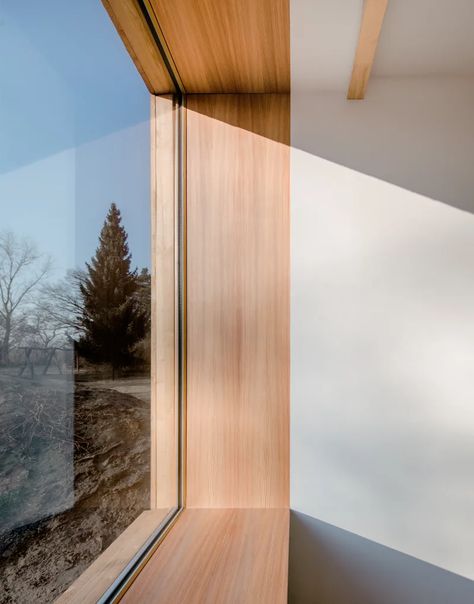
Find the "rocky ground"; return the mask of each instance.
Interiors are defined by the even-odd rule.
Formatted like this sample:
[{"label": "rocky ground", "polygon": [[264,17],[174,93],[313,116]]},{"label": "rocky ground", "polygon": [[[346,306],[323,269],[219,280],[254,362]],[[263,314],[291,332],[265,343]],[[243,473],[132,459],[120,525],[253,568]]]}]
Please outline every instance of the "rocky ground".
[{"label": "rocky ground", "polygon": [[50,604],[143,510],[149,508],[149,483],[150,429],[149,403],[123,392],[73,383],[55,388],[50,385],[0,381],[0,604]]}]

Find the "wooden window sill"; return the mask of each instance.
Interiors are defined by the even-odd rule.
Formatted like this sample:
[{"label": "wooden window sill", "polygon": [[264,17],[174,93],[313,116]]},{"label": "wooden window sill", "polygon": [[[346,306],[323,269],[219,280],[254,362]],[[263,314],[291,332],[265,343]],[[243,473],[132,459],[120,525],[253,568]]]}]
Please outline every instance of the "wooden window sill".
[{"label": "wooden window sill", "polygon": [[165,509],[156,509],[143,512],[70,586],[55,602],[59,604],[94,604],[100,598],[156,529],[160,526],[169,511]]},{"label": "wooden window sill", "polygon": [[206,602],[223,602],[229,604],[282,604],[287,601],[289,530],[289,509],[185,509],[169,533],[120,601],[126,604],[145,602],[149,604],[196,604]]}]

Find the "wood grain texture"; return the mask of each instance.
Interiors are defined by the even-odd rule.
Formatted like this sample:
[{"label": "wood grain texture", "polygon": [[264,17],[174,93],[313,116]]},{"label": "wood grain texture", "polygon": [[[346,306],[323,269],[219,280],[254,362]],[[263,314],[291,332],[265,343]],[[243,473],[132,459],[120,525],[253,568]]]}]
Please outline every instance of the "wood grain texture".
[{"label": "wood grain texture", "polygon": [[190,93],[290,92],[290,41],[289,0],[150,0],[151,4],[186,91]]},{"label": "wood grain texture", "polygon": [[287,507],[289,499],[289,147],[283,142],[289,139],[289,95],[265,95],[192,95],[188,97],[187,164],[187,263],[187,507]]},{"label": "wood grain texture", "polygon": [[175,110],[172,96],[151,96],[151,185],[152,207],[152,312],[151,369],[152,390],[151,407],[151,508],[172,508],[178,506],[178,452],[177,349],[178,328],[177,321],[177,217],[175,149]]},{"label": "wood grain texture", "polygon": [[147,24],[138,7],[136,0],[101,0],[137,68],[150,92],[155,94],[159,94],[175,92],[173,84]]},{"label": "wood grain texture", "polygon": [[347,97],[350,100],[359,100],[364,99],[365,94],[373,63],[385,13],[388,4],[388,0],[365,0],[357,49],[356,50],[351,79],[348,90]]},{"label": "wood grain texture", "polygon": [[287,600],[289,521],[289,510],[185,510],[171,531],[121,600],[125,604],[135,604],[139,602],[150,604],[214,604],[285,604]]},{"label": "wood grain texture", "polygon": [[94,604],[108,588],[153,532],[163,521],[169,510],[145,511],[94,561],[80,576],[55,602],[59,604]]}]

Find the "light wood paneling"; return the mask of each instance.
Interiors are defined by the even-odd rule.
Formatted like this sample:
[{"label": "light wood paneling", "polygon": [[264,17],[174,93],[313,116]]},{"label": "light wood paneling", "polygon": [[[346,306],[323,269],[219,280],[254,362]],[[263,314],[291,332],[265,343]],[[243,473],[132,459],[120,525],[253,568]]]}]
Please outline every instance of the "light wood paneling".
[{"label": "light wood paneling", "polygon": [[214,603],[237,604],[285,604],[287,599],[289,521],[289,510],[228,510],[185,510],[171,531],[147,565],[121,600],[124,604],[135,604],[139,602],[150,604],[193,604]]},{"label": "light wood paneling", "polygon": [[359,100],[364,99],[365,94],[373,63],[382,25],[388,2],[388,0],[365,0],[359,38],[355,56],[352,74],[347,96],[348,100]]},{"label": "light wood paneling", "polygon": [[187,288],[187,507],[288,507],[289,489],[289,148],[289,96],[276,95],[193,95],[188,97],[187,164],[188,259]]},{"label": "light wood paneling", "polygon": [[178,506],[178,443],[177,438],[178,416],[177,391],[177,292],[177,252],[176,248],[177,230],[175,143],[176,114],[171,96],[151,97],[151,152],[152,240],[152,321],[151,363],[152,394],[151,405],[151,508],[172,508]]},{"label": "light wood paneling", "polygon": [[101,0],[115,26],[136,66],[151,93],[157,94],[174,92],[175,90],[152,35],[144,18],[138,7],[136,0]]},{"label": "light wood paneling", "polygon": [[272,92],[290,92],[290,51],[289,0],[149,0],[160,26],[187,93]]},{"label": "light wood paneling", "polygon": [[56,601],[57,604],[94,604],[110,586],[116,578],[164,519],[168,510],[144,511],[78,578]]}]

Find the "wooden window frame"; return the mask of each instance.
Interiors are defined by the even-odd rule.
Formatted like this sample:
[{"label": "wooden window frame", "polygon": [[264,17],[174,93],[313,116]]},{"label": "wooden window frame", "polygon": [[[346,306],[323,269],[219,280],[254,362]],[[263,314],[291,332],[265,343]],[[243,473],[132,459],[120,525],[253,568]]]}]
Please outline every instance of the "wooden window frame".
[{"label": "wooden window frame", "polygon": [[[270,12],[277,17],[269,37],[267,27],[257,41],[272,65],[275,63],[272,45],[279,47],[278,81],[270,85],[260,82],[271,66],[259,67],[260,56],[250,44],[250,56],[259,56],[259,61],[239,61],[242,51],[246,56],[249,29],[243,19],[236,19],[233,0],[218,5],[225,13],[215,13],[212,25],[222,45],[213,45],[227,60],[216,63],[230,85],[209,86],[204,74],[197,88],[188,87],[183,61],[178,61],[178,45],[202,43],[202,27],[206,27],[192,0],[180,1],[179,21],[174,36],[172,24],[160,11],[166,7],[154,0],[103,0],[151,94],[176,93],[179,105],[177,161],[179,176],[174,185],[174,207],[178,227],[173,249],[178,249],[174,270],[177,297],[175,308],[174,348],[171,349],[176,373],[161,387],[157,377],[157,400],[165,401],[172,383],[180,408],[178,507],[161,533],[150,537],[149,544],[127,566],[128,577],[123,574],[100,602],[146,601],[147,595],[163,588],[174,593],[230,593],[236,585],[250,586],[252,594],[264,594],[264,602],[284,602],[287,594],[288,538],[289,537],[289,197],[290,100],[289,91],[289,10],[286,0],[278,1],[279,10]],[[158,470],[159,430],[167,420],[160,422],[160,408],[154,403],[154,468]],[[154,59],[158,48],[169,78],[161,79]],[[186,245],[189,246],[189,312],[186,311]],[[163,324],[171,324],[165,301],[155,299],[154,303],[163,315]],[[253,71],[252,86],[242,85],[239,71]],[[187,243],[186,215],[187,215],[186,189],[189,181],[189,240]],[[159,505],[158,474],[154,474],[154,506]],[[179,515],[177,526],[156,553],[155,550]],[[159,154],[160,139],[152,137],[152,154]],[[153,257],[164,262],[165,252],[157,245]],[[158,200],[169,197],[169,190],[155,189]],[[269,13],[259,9],[257,17],[267,24]],[[216,61],[207,59],[206,66],[215,75]],[[177,16],[173,2],[167,0],[170,17]],[[221,27],[221,20],[234,25],[230,32]],[[153,363],[158,376],[160,364],[159,354]],[[139,580],[133,581],[155,553]],[[185,417],[186,393],[189,395],[189,411]],[[154,349],[168,340],[154,340]],[[197,55],[185,54],[188,61],[195,61]],[[186,31],[200,32],[197,40]],[[184,87],[173,59],[177,59]],[[257,561],[271,561],[265,569]],[[155,123],[159,113],[155,96]],[[124,13],[126,4],[134,17]],[[187,458],[188,470],[185,476],[184,460]],[[186,130],[190,148],[186,151]],[[190,320],[186,339],[186,320]]]},{"label": "wooden window frame", "polygon": [[[152,274],[151,402],[151,465],[150,512],[168,511],[157,527],[150,524],[150,535],[132,557],[99,599],[98,604],[117,603],[158,547],[184,508],[185,482],[184,463],[185,459],[186,329],[186,182],[185,164],[186,148],[185,97],[178,95],[151,95],[151,174]],[[126,543],[126,530],[121,536]],[[129,537],[133,539],[132,524]]]},{"label": "wooden window frame", "polygon": [[151,420],[150,509],[143,512],[69,587],[55,602],[72,604],[95,601],[99,604],[118,602],[176,521],[184,506],[185,488],[184,462],[185,458],[186,344],[186,195],[185,176],[186,132],[184,99],[182,95],[151,95],[151,209],[152,277],[151,398]]}]

